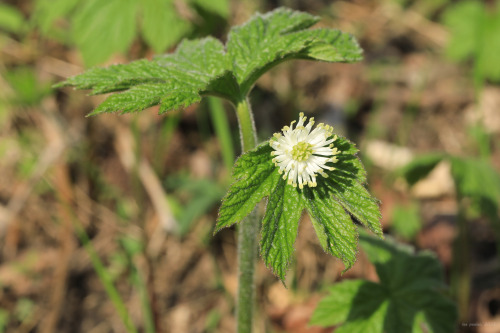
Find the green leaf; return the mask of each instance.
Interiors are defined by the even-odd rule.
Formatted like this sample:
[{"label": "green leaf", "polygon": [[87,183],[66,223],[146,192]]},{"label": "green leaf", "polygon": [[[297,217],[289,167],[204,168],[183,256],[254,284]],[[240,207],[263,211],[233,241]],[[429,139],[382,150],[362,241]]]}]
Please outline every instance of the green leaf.
[{"label": "green leaf", "polygon": [[321,187],[313,190],[305,187],[303,191],[305,198],[307,210],[311,217],[312,222],[319,239],[320,243],[325,251],[341,259],[346,266],[345,270],[350,269],[356,260],[357,248],[357,230],[351,219],[339,203],[327,192],[323,192]]},{"label": "green leaf", "polygon": [[310,320],[310,324],[322,326],[330,326],[347,320],[355,296],[358,291],[366,281],[360,280],[346,280],[341,283],[337,283],[334,287],[329,288],[329,295],[323,298],[319,303]]},{"label": "green leaf", "polygon": [[73,86],[77,89],[92,89],[91,94],[94,95],[124,90],[137,85],[148,83],[164,83],[168,81],[168,73],[167,69],[159,65],[155,62],[144,60],[140,60],[124,65],[113,65],[106,68],[93,68],[79,75],[70,78],[55,87]]},{"label": "green leaf", "polygon": [[377,235],[382,236],[383,232],[380,223],[381,215],[378,203],[378,200],[374,199],[364,186],[356,181],[346,181],[346,179],[334,175],[327,180],[327,181],[331,191],[335,197],[349,213],[353,215],[359,222]]},{"label": "green leaf", "polygon": [[482,34],[481,39],[482,43],[478,47],[478,54],[475,68],[476,76],[480,78],[488,78],[497,82],[500,81],[500,65],[498,61],[498,55],[500,52],[500,38],[497,37],[500,35],[500,8],[497,4],[497,12],[492,12],[486,11],[485,17],[482,23]]},{"label": "green leaf", "polygon": [[337,155],[336,169],[328,172],[329,177],[318,179],[318,186],[313,188],[306,187],[302,189],[295,188],[287,183],[278,173],[278,169],[272,161],[273,148],[267,142],[241,156],[238,160],[233,170],[234,181],[220,208],[216,231],[240,221],[251,212],[257,203],[264,197],[269,197],[262,226],[261,255],[267,266],[283,281],[294,251],[294,244],[297,234],[298,223],[303,209],[307,209],[321,245],[325,251],[341,259],[348,270],[356,261],[358,231],[349,214],[353,216],[381,237],[380,214],[377,201],[372,198],[360,182],[366,180],[366,175],[362,165],[356,155],[357,148],[345,138],[338,137],[334,142],[334,146],[342,152]]},{"label": "green leaf", "polygon": [[406,180],[410,186],[415,184],[420,180],[426,177],[434,168],[437,164],[446,157],[442,154],[426,154],[428,155],[423,155],[416,158],[398,171]]},{"label": "green leaf", "polygon": [[4,73],[4,77],[12,89],[14,93],[12,97],[9,97],[8,102],[14,104],[26,106],[34,106],[39,104],[43,98],[51,93],[50,87],[47,83],[39,82],[33,68],[29,67],[18,67],[10,71]]},{"label": "green leaf", "polygon": [[[236,104],[247,96],[254,83],[263,73],[279,63],[291,59],[304,59],[337,62],[353,62],[361,59],[361,50],[353,37],[337,30],[328,29],[304,30],[316,23],[319,19],[306,13],[281,8],[266,14],[257,14],[249,22],[230,31],[226,47],[213,38],[182,42],[174,53],[159,57],[152,61],[138,61],[125,65],[112,66],[104,69],[94,69],[66,81],[62,86],[72,85],[79,89],[92,89],[94,94],[124,91],[119,96],[111,95],[94,113],[119,111],[126,112],[140,111],[154,105],[161,104],[160,112],[188,106],[199,101],[204,95],[212,95],[224,98]],[[80,10],[75,19],[76,40],[81,49],[88,65],[107,59],[113,52],[126,50],[135,34],[132,22],[135,10],[139,7],[138,0],[89,0]],[[144,38],[158,51],[165,49],[184,29],[182,23],[168,22],[173,10],[158,11],[158,6],[169,7],[172,0],[146,0],[141,3],[144,12],[143,29]],[[359,174],[361,182],[364,174]],[[105,31],[104,22],[108,25]]]},{"label": "green leaf", "polygon": [[179,45],[175,53],[166,55],[158,58],[153,61],[141,60],[123,65],[116,65],[105,68],[94,68],[80,75],[71,78],[58,86],[74,86],[79,89],[92,89],[91,94],[99,94],[117,91],[123,91],[111,96],[98,106],[92,114],[119,111],[123,113],[140,111],[155,105],[161,104],[160,113],[170,110],[188,106],[201,100],[201,95],[212,94],[221,96],[226,94],[225,88],[230,92],[237,88],[232,82],[233,78],[225,71],[226,62],[223,45],[217,40],[209,37],[199,40],[185,41]]},{"label": "green leaf", "polygon": [[191,0],[192,3],[197,5],[201,7],[205,10],[218,15],[223,18],[228,18],[230,13],[230,4],[228,0],[213,0],[209,1],[203,0]]},{"label": "green leaf", "polygon": [[327,326],[333,326],[343,322],[343,325],[337,328],[335,332],[354,333],[376,333],[383,332],[384,320],[388,305],[383,303],[387,295],[387,291],[378,284],[373,282],[360,280],[354,280],[350,281],[344,281],[329,289],[329,295],[321,300],[311,318],[310,325]]},{"label": "green leaf", "polygon": [[146,42],[151,45],[154,51],[158,53],[162,52],[174,45],[183,37],[187,35],[192,28],[190,22],[182,18],[177,11],[172,0],[142,0],[142,34]]},{"label": "green leaf", "polygon": [[362,332],[385,333],[422,332],[424,327],[426,332],[439,333],[454,332],[457,319],[456,307],[448,298],[441,294],[441,289],[444,287],[442,269],[436,258],[427,252],[415,254],[411,247],[401,245],[389,239],[385,241],[370,236],[365,233],[361,233],[360,242],[371,262],[375,264],[381,283],[360,280],[354,281],[345,281],[337,284],[330,289],[330,294],[320,302],[311,319],[310,325],[331,326],[342,324],[334,332]]},{"label": "green leaf", "polygon": [[16,8],[12,6],[0,3],[0,29],[6,30],[7,32],[16,33],[22,33],[25,29],[25,20],[21,12]]},{"label": "green leaf", "polygon": [[452,170],[452,175],[455,181],[455,185],[460,195],[475,198],[483,198],[497,205],[500,200],[500,174],[486,161],[473,158],[461,158],[455,157],[451,159]]},{"label": "green leaf", "polygon": [[88,0],[80,3],[80,6],[73,17],[73,37],[81,52],[84,62],[88,66],[92,66],[103,62],[109,58],[113,53],[124,53],[130,45],[136,34],[136,19],[138,4],[138,0]]},{"label": "green leaf", "polygon": [[316,30],[305,31],[305,35],[312,38],[310,45],[300,52],[301,53],[296,57],[302,59],[325,61],[330,62],[356,62],[362,60],[362,50],[354,37],[349,34],[333,29],[316,29]]},{"label": "green leaf", "polygon": [[407,206],[397,205],[395,207],[392,216],[392,228],[396,234],[402,237],[406,240],[410,240],[415,238],[416,234],[418,233],[422,226],[421,220],[418,207],[415,203]]},{"label": "green leaf", "polygon": [[244,154],[237,160],[234,167],[232,176],[234,181],[223,200],[220,210],[215,232],[223,228],[228,227],[235,223],[239,222],[249,214],[253,209],[265,196],[269,196],[271,192],[278,183],[279,176],[278,171],[272,162],[270,156],[272,149],[267,142],[260,145],[255,149]]},{"label": "green leaf", "polygon": [[261,253],[266,265],[272,268],[273,271],[283,282],[293,253],[295,240],[297,235],[298,223],[303,209],[303,205],[301,201],[301,196],[298,189],[288,186],[284,180],[278,177],[278,182],[270,195],[262,225]]},{"label": "green leaf", "polygon": [[475,77],[481,81],[485,79],[500,80],[500,64],[498,61],[498,55],[500,51],[500,40],[498,37],[500,34],[500,7],[496,11],[486,8],[484,4],[478,1],[464,1],[456,4],[448,9],[443,17],[443,22],[448,26],[452,33],[450,41],[447,50],[448,55],[453,59],[459,61],[463,61],[470,57],[474,57],[475,62],[474,67]]},{"label": "green leaf", "polygon": [[53,27],[54,23],[57,19],[62,18],[68,15],[75,7],[78,4],[79,0],[36,0],[35,3],[35,7],[33,12],[32,19],[37,24],[40,29],[42,34],[46,36],[48,35]]},{"label": "green leaf", "polygon": [[481,22],[483,15],[483,8],[482,4],[476,1],[463,1],[449,8],[443,15],[443,22],[451,31],[451,37],[447,49],[447,53],[449,57],[455,60],[463,60],[474,54],[477,48],[477,38],[479,31],[479,27],[478,22]]},{"label": "green leaf", "polygon": [[352,37],[339,31],[330,29],[304,30],[315,24],[320,18],[304,13],[298,12],[283,8],[264,14],[257,14],[249,21],[243,25],[232,29],[229,35],[227,45],[227,52],[233,63],[233,72],[245,95],[261,75],[272,67],[286,60],[293,59],[309,59],[313,60],[351,62],[360,60],[362,51]]},{"label": "green leaf", "polygon": [[431,252],[424,251],[418,254],[414,254],[414,250],[410,245],[401,244],[390,238],[383,241],[365,233],[361,233],[360,238],[360,244],[365,251],[369,259],[375,266],[380,279],[381,283],[394,290],[409,292],[410,291],[417,292],[421,289],[432,288],[444,288],[442,267],[439,262]]},{"label": "green leaf", "polygon": [[485,196],[495,201],[500,199],[500,176],[496,170],[486,161],[473,158],[458,158],[456,157],[451,159],[452,165],[452,174],[456,182],[457,187],[461,195],[467,196]]}]

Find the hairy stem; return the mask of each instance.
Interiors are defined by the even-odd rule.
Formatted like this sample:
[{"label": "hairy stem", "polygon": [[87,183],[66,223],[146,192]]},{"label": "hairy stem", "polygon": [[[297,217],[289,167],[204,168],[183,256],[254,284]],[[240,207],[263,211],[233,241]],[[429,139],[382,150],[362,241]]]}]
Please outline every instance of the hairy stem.
[{"label": "hairy stem", "polygon": [[248,98],[244,98],[237,103],[236,108],[240,131],[240,137],[242,148],[242,153],[252,149],[256,146],[256,132],[254,123],[253,116]]},{"label": "hairy stem", "polygon": [[[254,278],[255,262],[257,257],[258,247],[257,237],[259,230],[259,221],[256,208],[246,219],[239,224],[238,229],[238,289],[236,314],[237,318],[237,333],[250,333],[252,329],[254,302]],[[256,147],[256,134],[253,117],[248,99],[244,98],[236,106],[237,115],[239,123],[241,144],[243,153]]]}]

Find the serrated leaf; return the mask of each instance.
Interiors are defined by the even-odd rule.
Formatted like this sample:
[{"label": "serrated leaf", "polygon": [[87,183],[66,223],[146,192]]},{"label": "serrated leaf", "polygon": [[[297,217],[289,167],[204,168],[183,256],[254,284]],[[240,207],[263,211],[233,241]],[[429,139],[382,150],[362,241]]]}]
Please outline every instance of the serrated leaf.
[{"label": "serrated leaf", "polygon": [[363,167],[360,161],[355,155],[357,149],[354,145],[344,138],[338,137],[334,144],[342,152],[338,156],[338,161],[335,166],[335,169],[328,178],[324,180],[324,184],[328,187],[329,192],[342,206],[346,210],[362,224],[376,234],[382,236],[383,232],[380,223],[381,215],[378,203],[378,200],[374,199],[362,184],[366,181],[366,175]]},{"label": "serrated leaf", "polygon": [[276,275],[283,281],[285,277],[294,249],[295,239],[297,235],[298,223],[303,209],[303,205],[301,201],[301,196],[297,189],[287,185],[285,181],[277,177],[278,182],[270,195],[266,209],[266,213],[263,220],[262,225],[261,254],[266,265],[271,268]]},{"label": "serrated leaf", "polygon": [[[92,69],[88,72],[68,80],[62,85],[72,85],[80,89],[93,89],[92,93],[97,94],[127,90],[122,96],[110,98],[93,113],[118,111],[129,112],[140,111],[147,107],[161,103],[161,112],[186,106],[199,101],[203,95],[212,95],[224,98],[236,104],[247,96],[254,83],[263,73],[282,61],[293,59],[304,59],[337,62],[353,62],[361,59],[361,50],[353,37],[337,30],[328,29],[304,30],[317,22],[318,18],[305,13],[280,8],[267,14],[257,14],[247,23],[231,30],[226,47],[213,38],[183,42],[174,53],[159,57],[150,62],[146,61],[135,62],[125,65],[112,66],[104,69]],[[94,63],[109,56],[111,52],[125,49],[130,43],[134,31],[130,30],[133,24],[125,25],[122,17],[127,17],[132,21],[132,12],[139,7],[135,0],[124,0],[123,8],[114,8],[123,0],[112,0],[104,2],[97,0],[89,0],[79,13],[75,25],[75,32],[78,36],[77,41],[82,48],[82,53]],[[163,23],[159,26],[158,22],[166,19],[159,12],[156,7],[161,4],[168,5],[171,0],[147,0],[140,3],[143,7],[146,17],[143,22],[144,37],[154,45],[157,51],[166,47],[166,32],[172,33],[171,22],[168,26]],[[107,44],[106,40],[113,33],[103,33],[102,23],[113,10],[117,16],[109,20],[113,31],[124,30],[123,36],[113,36],[114,40]],[[143,84],[162,85],[162,87],[136,87]],[[180,26],[174,23],[175,33]],[[93,12],[100,12],[97,16],[93,17]],[[161,92],[167,95],[156,95]]]},{"label": "serrated leaf", "polygon": [[367,179],[362,165],[356,155],[357,148],[345,138],[338,137],[333,144],[340,152],[337,156],[336,169],[328,173],[329,177],[318,179],[316,187],[306,187],[302,189],[294,187],[280,176],[272,158],[274,150],[267,142],[255,149],[242,155],[238,160],[233,170],[234,181],[221,207],[216,231],[240,221],[248,214],[263,197],[269,197],[262,227],[261,254],[267,266],[283,281],[292,255],[300,216],[304,208],[307,209],[321,245],[325,251],[341,259],[348,270],[354,264],[357,252],[357,229],[351,218],[350,213],[378,235],[383,236],[379,222],[380,215],[377,203],[359,182]]},{"label": "serrated leaf", "polygon": [[73,86],[77,89],[91,89],[91,94],[95,95],[124,90],[137,85],[148,83],[163,83],[168,82],[168,70],[154,62],[146,60],[140,60],[127,64],[113,65],[106,68],[93,68],[79,75],[70,78],[55,87]]},{"label": "serrated leaf", "polygon": [[345,265],[345,270],[350,269],[356,260],[357,246],[357,239],[358,235],[357,230],[351,219],[340,204],[328,193],[320,191],[324,188],[316,188],[312,190],[308,188],[304,188],[303,192],[305,199],[307,210],[311,217],[312,222],[319,239],[320,243],[325,251],[341,259]]},{"label": "serrated leaf", "polygon": [[99,94],[117,91],[123,92],[109,96],[92,114],[107,112],[122,111],[122,113],[136,112],[155,105],[161,104],[160,113],[170,110],[188,106],[199,101],[202,95],[209,94],[224,96],[228,93],[235,93],[236,87],[232,76],[225,69],[226,63],[224,47],[218,40],[211,37],[198,40],[185,41],[179,45],[175,53],[160,57],[152,61],[142,60],[136,61],[129,64],[111,66],[106,68],[94,68],[80,75],[71,78],[58,86],[74,86],[79,89],[91,89],[91,94]]},{"label": "serrated leaf", "polygon": [[445,333],[454,331],[457,319],[456,305],[439,292],[443,285],[442,268],[435,257],[426,253],[414,254],[412,248],[400,245],[391,240],[383,241],[363,233],[360,237],[360,243],[370,259],[375,265],[380,278],[380,283],[360,280],[356,281],[344,281],[332,287],[329,295],[320,302],[311,319],[311,325],[330,326],[342,324],[334,332],[356,332],[385,333],[420,332]]},{"label": "serrated leaf", "polygon": [[350,179],[354,179],[363,184],[367,181],[366,172],[363,165],[361,161],[357,156],[358,150],[354,144],[345,138],[338,136],[334,144],[337,149],[341,152],[337,155],[338,161],[336,164],[336,168],[335,173],[340,176],[346,178]]},{"label": "serrated leaf", "polygon": [[155,52],[159,53],[174,45],[191,30],[191,24],[180,16],[176,9],[172,0],[142,0],[142,34],[146,42],[152,47]]},{"label": "serrated leaf", "polygon": [[362,50],[354,37],[347,33],[343,33],[339,30],[331,29],[316,29],[314,30],[307,31],[307,35],[309,35],[312,40],[311,44],[301,52],[298,58],[331,62],[354,62],[362,60]]},{"label": "serrated leaf", "polygon": [[89,0],[80,3],[82,7],[78,8],[73,18],[73,37],[81,52],[84,61],[87,66],[92,66],[100,63],[106,60],[115,52],[124,53],[136,35],[136,20],[138,0]]},{"label": "serrated leaf", "polygon": [[234,181],[223,200],[220,210],[215,232],[239,222],[249,214],[253,209],[265,196],[269,196],[274,187],[278,182],[279,176],[278,172],[271,160],[270,155],[272,149],[267,142],[244,154],[236,161],[232,174]]},{"label": "serrated leaf", "polygon": [[284,8],[280,8],[269,13],[256,15],[244,25],[232,29],[229,35],[227,45],[227,52],[233,63],[233,71],[243,93],[247,93],[259,77],[270,68],[288,59],[305,59],[329,61],[356,61],[361,59],[361,50],[353,38],[339,31],[329,29],[305,30],[313,25],[318,21],[318,17]]},{"label": "serrated leaf", "polygon": [[[105,112],[112,112],[118,109],[123,113],[127,113],[145,109],[161,103],[162,97],[168,94],[175,94],[176,90],[174,89],[169,89],[168,85],[152,84],[143,84],[141,85],[135,86],[128,90],[122,93],[112,95],[99,105],[90,115],[93,115]],[[183,103],[184,98],[191,102],[192,96],[188,94],[187,96],[181,92],[176,97],[180,99],[172,102],[180,104],[188,104],[188,102]]]},{"label": "serrated leaf", "polygon": [[380,223],[381,215],[378,203],[378,200],[374,199],[364,186],[356,181],[349,182],[345,182],[345,178],[341,178],[334,175],[327,181],[330,187],[334,196],[350,214],[351,214],[362,224],[376,234],[380,236],[383,234]]}]

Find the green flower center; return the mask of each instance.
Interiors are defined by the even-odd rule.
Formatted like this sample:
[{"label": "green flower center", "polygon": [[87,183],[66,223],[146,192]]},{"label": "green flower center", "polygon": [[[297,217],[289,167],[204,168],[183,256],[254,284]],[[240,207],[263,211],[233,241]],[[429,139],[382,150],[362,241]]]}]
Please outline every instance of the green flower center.
[{"label": "green flower center", "polygon": [[293,159],[300,162],[303,161],[307,160],[313,152],[313,147],[310,143],[304,142],[300,142],[293,146],[291,154]]}]

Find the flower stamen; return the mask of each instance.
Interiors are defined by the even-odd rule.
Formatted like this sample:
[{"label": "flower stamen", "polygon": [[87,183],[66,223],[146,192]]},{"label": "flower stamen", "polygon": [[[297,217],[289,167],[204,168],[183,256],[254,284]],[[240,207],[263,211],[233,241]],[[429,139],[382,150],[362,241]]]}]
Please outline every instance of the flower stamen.
[{"label": "flower stamen", "polygon": [[270,141],[270,145],[275,150],[270,154],[275,157],[271,160],[279,168],[279,172],[289,185],[303,189],[304,186],[317,187],[316,175],[318,174],[326,178],[329,175],[324,171],[331,171],[335,169],[331,164],[338,162],[337,155],[341,153],[332,143],[338,138],[333,133],[333,128],[322,123],[318,124],[314,130],[312,128],[314,124],[314,118],[310,118],[306,126],[307,119],[302,112],[294,129],[295,120],[288,126],[284,126],[281,133],[275,133],[273,137]]}]

